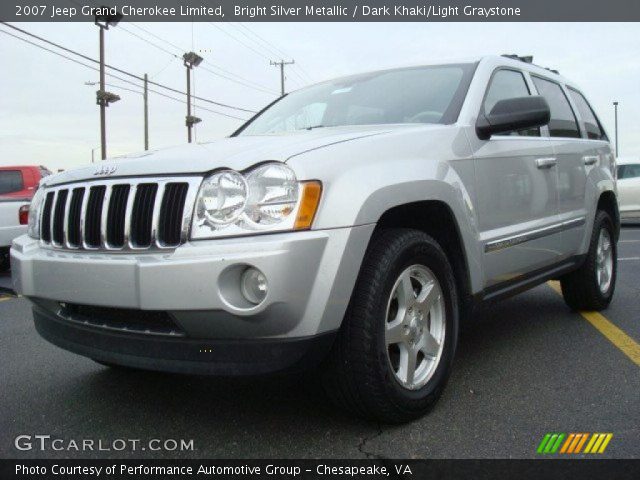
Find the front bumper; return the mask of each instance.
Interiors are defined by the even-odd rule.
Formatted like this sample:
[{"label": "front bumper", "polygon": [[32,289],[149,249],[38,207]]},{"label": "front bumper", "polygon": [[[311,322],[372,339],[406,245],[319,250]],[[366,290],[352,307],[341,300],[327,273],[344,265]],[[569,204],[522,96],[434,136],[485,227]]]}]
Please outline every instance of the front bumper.
[{"label": "front bumper", "polygon": [[[330,344],[329,337],[340,327],[373,225],[318,231],[296,232],[188,243],[170,252],[105,253],[62,251],[41,247],[38,242],[24,235],[16,239],[11,250],[14,287],[18,293],[32,300],[37,329],[43,337],[64,348],[102,361],[162,370],[213,373],[243,373],[281,370],[298,363]],[[260,305],[254,306],[243,300],[239,287],[240,274],[249,266],[260,269],[268,280],[268,294]],[[175,331],[133,328],[122,320],[123,312],[134,320],[138,313],[162,312],[175,327]],[[70,314],[75,306],[95,307],[108,317],[110,311],[118,311],[120,319],[115,323]]]},{"label": "front bumper", "polygon": [[324,357],[333,343],[335,332],[295,339],[229,340],[213,340],[146,336],[114,331],[106,331],[68,322],[49,311],[34,306],[33,312],[36,329],[44,339],[64,349],[99,361],[136,368],[176,373],[214,375],[247,375],[303,371],[318,364]]}]

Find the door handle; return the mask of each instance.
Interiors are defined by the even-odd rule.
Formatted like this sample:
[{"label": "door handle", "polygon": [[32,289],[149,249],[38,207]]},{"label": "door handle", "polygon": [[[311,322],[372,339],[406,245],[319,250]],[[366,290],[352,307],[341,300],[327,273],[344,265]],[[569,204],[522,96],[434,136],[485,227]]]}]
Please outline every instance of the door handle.
[{"label": "door handle", "polygon": [[552,167],[556,165],[557,163],[557,159],[553,157],[549,157],[547,158],[539,158],[535,160],[536,167],[539,169],[547,169]]},{"label": "door handle", "polygon": [[598,162],[599,158],[598,156],[584,156],[583,159],[584,164],[588,166],[593,165],[594,165]]}]

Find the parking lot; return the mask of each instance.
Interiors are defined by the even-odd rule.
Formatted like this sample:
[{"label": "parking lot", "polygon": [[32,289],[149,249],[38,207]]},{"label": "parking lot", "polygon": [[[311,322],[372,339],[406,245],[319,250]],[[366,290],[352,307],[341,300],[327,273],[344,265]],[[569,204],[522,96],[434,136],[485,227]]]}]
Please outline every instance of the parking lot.
[{"label": "parking lot", "polygon": [[[624,228],[619,246],[619,274],[615,298],[600,324],[592,324],[583,315],[570,312],[556,291],[547,284],[496,305],[463,331],[452,378],[440,402],[430,415],[405,426],[383,426],[362,421],[338,411],[301,378],[222,379],[112,370],[48,344],[35,333],[27,300],[0,294],[0,367],[2,371],[2,394],[0,398],[0,456],[15,458],[56,457],[125,457],[264,458],[317,457],[352,458],[488,458],[535,457],[538,444],[546,432],[610,432],[614,435],[603,457],[640,458],[640,264],[640,228]],[[117,452],[17,451],[14,446],[15,436],[44,434],[67,439],[194,439],[194,452]]]}]

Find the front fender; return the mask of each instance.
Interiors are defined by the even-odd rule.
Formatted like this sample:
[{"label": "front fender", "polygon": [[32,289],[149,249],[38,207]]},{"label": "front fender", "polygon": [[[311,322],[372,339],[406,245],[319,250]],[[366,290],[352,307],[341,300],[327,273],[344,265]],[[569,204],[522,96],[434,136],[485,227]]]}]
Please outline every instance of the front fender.
[{"label": "front fender", "polygon": [[437,142],[431,141],[424,135],[407,135],[400,138],[385,136],[370,139],[366,149],[361,147],[363,142],[353,142],[336,147],[330,147],[294,158],[289,162],[301,179],[321,179],[323,183],[323,192],[313,229],[336,228],[377,223],[385,212],[397,206],[422,201],[438,201],[448,206],[454,217],[463,242],[469,268],[471,287],[474,292],[481,289],[482,281],[476,212],[474,206],[474,164],[465,138],[457,129],[441,130]]}]

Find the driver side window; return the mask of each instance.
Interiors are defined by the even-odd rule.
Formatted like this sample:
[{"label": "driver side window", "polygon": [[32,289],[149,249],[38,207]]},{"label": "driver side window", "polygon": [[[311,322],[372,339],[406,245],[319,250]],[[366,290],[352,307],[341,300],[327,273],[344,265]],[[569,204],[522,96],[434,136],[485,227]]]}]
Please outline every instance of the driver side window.
[{"label": "driver side window", "polygon": [[[496,71],[493,75],[486,93],[483,105],[483,111],[488,114],[496,103],[502,100],[512,98],[528,96],[531,94],[522,73],[518,71],[505,69],[501,69]],[[512,132],[504,135],[540,136],[540,128],[532,128],[516,132]]]}]

